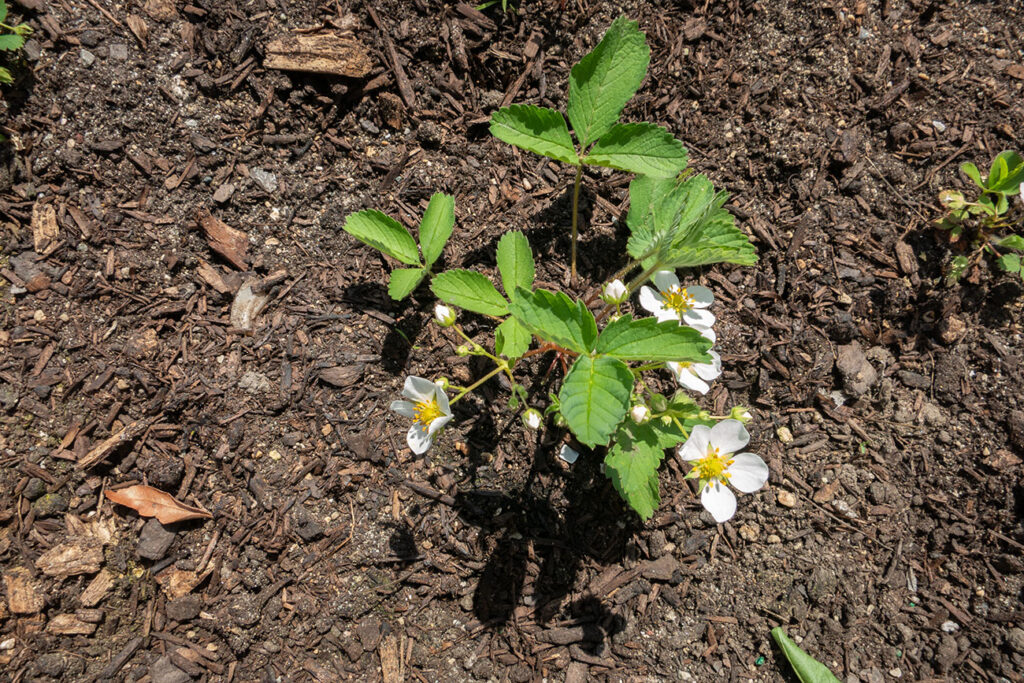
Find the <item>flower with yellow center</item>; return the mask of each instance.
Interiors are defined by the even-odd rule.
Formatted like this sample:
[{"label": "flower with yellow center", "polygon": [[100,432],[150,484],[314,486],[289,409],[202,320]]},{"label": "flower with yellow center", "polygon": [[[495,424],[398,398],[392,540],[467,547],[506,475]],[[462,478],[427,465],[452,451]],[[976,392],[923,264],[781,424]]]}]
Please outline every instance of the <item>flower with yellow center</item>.
[{"label": "flower with yellow center", "polygon": [[757,491],[767,483],[769,471],[763,460],[753,453],[736,453],[749,443],[749,434],[739,420],[727,419],[710,428],[704,425],[695,425],[688,439],[679,449],[678,455],[693,466],[687,478],[698,478],[702,505],[710,512],[716,522],[721,523],[732,518],[736,510],[736,497],[726,484],[746,493]]},{"label": "flower with yellow center", "polygon": [[715,321],[715,316],[706,309],[715,301],[712,292],[708,289],[698,285],[682,287],[678,278],[673,271],[658,271],[653,278],[656,289],[646,286],[641,288],[639,302],[643,308],[655,315],[659,322],[670,320],[678,320],[683,324],[696,328],[702,332],[711,328]]},{"label": "flower with yellow center", "polygon": [[437,432],[453,418],[447,395],[439,385],[424,378],[409,375],[406,380],[402,394],[411,401],[399,400],[391,403],[391,409],[401,415],[412,419],[413,423],[407,434],[407,442],[411,450],[417,455],[425,453],[430,447]]},{"label": "flower with yellow center", "polygon": [[712,359],[711,363],[677,362],[670,362],[666,364],[681,387],[704,394],[708,392],[710,388],[709,382],[719,377],[722,372],[721,357],[716,351],[707,351]]}]

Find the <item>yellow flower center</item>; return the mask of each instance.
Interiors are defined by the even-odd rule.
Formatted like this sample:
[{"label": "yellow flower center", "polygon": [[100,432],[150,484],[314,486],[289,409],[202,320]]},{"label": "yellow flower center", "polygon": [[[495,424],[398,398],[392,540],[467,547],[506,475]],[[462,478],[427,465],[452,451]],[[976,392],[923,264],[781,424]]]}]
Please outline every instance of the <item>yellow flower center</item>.
[{"label": "yellow flower center", "polygon": [[676,286],[672,286],[669,290],[660,292],[664,302],[664,307],[675,310],[680,316],[693,308],[695,301],[686,288],[681,289]]},{"label": "yellow flower center", "polygon": [[680,369],[686,369],[690,368],[693,364],[692,362],[685,361],[681,361],[677,363],[677,364]]},{"label": "yellow flower center", "polygon": [[733,464],[734,460],[730,458],[731,454],[721,455],[718,448],[714,448],[709,445],[706,456],[696,461],[694,467],[701,481],[716,481],[727,482],[731,475],[726,469]]},{"label": "yellow flower center", "polygon": [[416,403],[414,407],[414,421],[427,427],[435,420],[443,415],[442,411],[435,396],[428,401],[421,401]]}]

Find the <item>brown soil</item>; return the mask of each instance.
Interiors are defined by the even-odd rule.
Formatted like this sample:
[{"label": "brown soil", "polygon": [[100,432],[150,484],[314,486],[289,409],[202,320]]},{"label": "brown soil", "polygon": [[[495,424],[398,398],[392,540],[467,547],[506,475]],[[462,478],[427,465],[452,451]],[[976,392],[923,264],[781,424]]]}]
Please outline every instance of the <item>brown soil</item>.
[{"label": "brown soil", "polygon": [[[4,89],[0,275],[0,560],[7,601],[0,601],[0,681],[45,680],[536,680],[792,680],[767,633],[779,624],[846,681],[931,680],[1024,681],[1022,314],[1020,283],[985,269],[954,289],[941,280],[950,251],[931,227],[937,190],[965,185],[956,167],[1021,146],[1024,18],[1015,3],[857,2],[599,3],[524,1],[516,15],[420,0],[363,5],[353,2],[16,0],[11,10],[36,28],[18,84]],[[652,72],[625,117],[665,124],[688,145],[694,167],[734,194],[730,207],[760,249],[756,268],[721,266],[690,274],[715,290],[726,373],[703,402],[716,412],[744,403],[755,411],[752,447],[771,464],[770,487],[744,498],[730,524],[711,524],[674,457],[662,467],[662,508],[646,525],[624,509],[590,452],[570,467],[553,456],[562,434],[525,434],[496,381],[458,407],[457,419],[425,459],[405,449],[403,422],[388,412],[406,374],[469,379],[486,369],[454,357],[452,340],[430,322],[433,299],[425,287],[398,305],[385,294],[389,262],[340,231],[348,212],[374,206],[414,226],[433,191],[454,193],[458,221],[444,262],[493,272],[493,248],[503,231],[522,228],[539,256],[541,282],[565,286],[570,172],[507,147],[487,133],[488,115],[504,101],[563,107],[567,72],[621,10],[640,21],[652,48]],[[359,79],[266,70],[266,44],[291,30],[325,26],[348,30],[368,47],[373,70]],[[627,176],[593,172],[585,180],[581,294],[622,265]],[[211,511],[214,518],[161,526],[105,499],[104,489],[143,482]],[[243,278],[287,271],[250,336],[229,327],[231,296]],[[247,274],[213,250],[198,221],[204,209],[248,237]],[[32,227],[55,211],[57,240],[37,250]],[[545,360],[521,373],[537,397],[546,392]],[[96,465],[84,458],[121,429],[129,436]],[[65,546],[74,566],[52,559]],[[398,83],[392,49],[409,83]]]}]

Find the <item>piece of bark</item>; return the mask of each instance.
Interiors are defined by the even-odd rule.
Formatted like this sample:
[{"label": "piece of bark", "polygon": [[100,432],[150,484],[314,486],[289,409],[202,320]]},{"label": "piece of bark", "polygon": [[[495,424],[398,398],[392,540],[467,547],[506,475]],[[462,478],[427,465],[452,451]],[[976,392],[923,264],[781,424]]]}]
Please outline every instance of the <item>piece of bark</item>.
[{"label": "piece of bark", "polygon": [[76,537],[68,540],[52,548],[39,557],[36,561],[36,567],[49,576],[53,576],[62,578],[82,574],[91,574],[99,571],[103,560],[103,544],[99,539],[88,537]]},{"label": "piece of bark", "polygon": [[6,571],[3,576],[7,595],[7,605],[10,612],[14,614],[34,614],[40,612],[45,605],[45,596],[40,588],[27,569],[20,567]]},{"label": "piece of bark", "polygon": [[244,271],[248,269],[247,253],[249,241],[246,233],[231,227],[213,216],[208,212],[202,212],[199,218],[200,225],[206,235],[210,247],[237,268]]},{"label": "piece of bark", "polygon": [[163,22],[172,20],[177,18],[178,14],[173,0],[146,0],[142,10],[154,20]]},{"label": "piece of bark", "polygon": [[40,254],[45,253],[47,249],[57,242],[59,234],[59,229],[54,205],[36,203],[33,207],[31,221],[35,251]]},{"label": "piece of bark", "polygon": [[93,607],[101,602],[114,584],[114,576],[108,569],[102,569],[93,579],[85,589],[80,596],[79,601],[82,606],[89,608]]},{"label": "piece of bark", "polygon": [[264,64],[266,68],[327,74],[355,78],[362,78],[368,74],[372,66],[372,60],[368,49],[361,42],[335,33],[329,32],[320,34],[292,34],[273,41],[267,45]]},{"label": "piece of bark", "polygon": [[382,677],[384,683],[401,683],[404,678],[404,674],[400,652],[401,646],[396,636],[392,634],[385,637],[380,643],[378,653],[380,658]]},{"label": "piece of bark", "polygon": [[133,441],[144,432],[152,421],[146,420],[138,420],[130,423],[119,432],[109,437],[90,450],[77,464],[80,469],[86,469],[95,465],[104,460],[121,445]]},{"label": "piece of bark", "polygon": [[221,294],[228,294],[232,293],[232,289],[225,281],[223,277],[217,268],[204,261],[200,260],[199,264],[196,270],[198,276],[207,284]]},{"label": "piece of bark", "polygon": [[97,625],[94,623],[88,623],[81,620],[74,614],[59,614],[52,618],[47,625],[46,630],[51,633],[63,635],[90,635],[95,632]]},{"label": "piece of bark", "polygon": [[894,250],[900,267],[904,274],[909,275],[918,272],[918,263],[912,247],[903,241],[896,242]]},{"label": "piece of bark", "polygon": [[341,388],[347,387],[359,381],[363,377],[364,367],[361,363],[353,365],[331,367],[322,369],[319,374],[319,378],[324,382],[333,386]]},{"label": "piece of bark", "polygon": [[126,18],[126,22],[130,30],[138,42],[143,50],[147,49],[149,31],[149,27],[143,18],[137,15],[129,14]]},{"label": "piece of bark", "polygon": [[212,567],[201,574],[191,571],[182,570],[175,568],[169,568],[154,577],[165,593],[169,600],[176,600],[190,593],[212,573]]}]

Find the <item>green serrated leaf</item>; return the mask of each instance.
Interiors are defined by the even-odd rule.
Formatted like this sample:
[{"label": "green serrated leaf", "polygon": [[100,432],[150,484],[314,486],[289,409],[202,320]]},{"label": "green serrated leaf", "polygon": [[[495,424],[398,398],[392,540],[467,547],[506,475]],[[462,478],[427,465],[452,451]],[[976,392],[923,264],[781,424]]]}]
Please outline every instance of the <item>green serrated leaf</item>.
[{"label": "green serrated leaf", "polygon": [[997,260],[999,266],[1003,271],[1011,273],[1020,273],[1022,266],[1020,255],[1013,253],[1001,255]]},{"label": "green serrated leaf", "polygon": [[1003,151],[996,159],[993,164],[993,169],[998,169],[999,176],[994,180],[992,172],[986,182],[990,191],[1008,194],[1014,194],[1018,192],[1021,183],[1024,179],[1024,159],[1015,151]]},{"label": "green serrated leaf", "polygon": [[[3,67],[0,67],[0,83],[9,84],[13,82],[13,77],[9,70]],[[2,138],[5,140],[7,138]]]},{"label": "green serrated leaf", "polygon": [[529,349],[532,338],[531,334],[515,317],[510,317],[497,326],[495,333],[495,348],[497,355],[502,355],[510,359],[519,358]]},{"label": "green serrated leaf", "polygon": [[801,683],[839,683],[839,681],[826,666],[816,660],[806,653],[789,638],[781,627],[771,629],[771,634],[776,643],[792,667],[797,677]]},{"label": "green serrated leaf", "polygon": [[532,288],[535,276],[535,264],[529,242],[523,233],[515,230],[504,234],[498,242],[496,257],[503,288],[510,298],[514,297],[517,287],[528,291]]},{"label": "green serrated leaf", "polygon": [[544,339],[581,354],[587,354],[593,351],[598,337],[596,322],[593,315],[582,302],[572,300],[562,292],[555,293],[542,289],[532,292],[519,288],[511,299],[510,311],[531,332]]},{"label": "green serrated leaf", "polygon": [[419,266],[420,262],[416,242],[406,229],[394,219],[376,210],[364,210],[348,216],[343,229],[364,243],[408,265]]},{"label": "green serrated leaf", "polygon": [[646,73],[650,58],[650,52],[643,34],[636,23],[621,15],[611,25],[598,45],[571,69],[567,110],[568,116],[578,139],[584,148],[600,138],[616,123],[623,108],[639,87]]},{"label": "green serrated leaf", "polygon": [[984,189],[985,185],[981,177],[980,172],[977,168],[976,165],[970,162],[966,162],[960,165],[960,170],[964,173],[979,187]]},{"label": "green serrated leaf", "polygon": [[22,48],[25,42],[25,38],[23,36],[16,34],[4,34],[0,36],[0,50],[16,51]]},{"label": "green serrated leaf", "polygon": [[946,277],[949,284],[954,283],[962,277],[969,265],[968,259],[962,255],[957,255],[952,259],[950,267]]},{"label": "green serrated leaf", "polygon": [[677,321],[660,322],[651,317],[634,320],[628,314],[610,323],[602,332],[597,343],[596,352],[625,360],[651,361],[710,362],[710,357],[705,353],[713,345],[695,329],[679,325]]},{"label": "green serrated leaf", "polygon": [[420,224],[419,233],[420,243],[425,261],[428,268],[433,265],[440,256],[444,247],[451,235],[454,225],[454,197],[443,193],[435,193],[431,198]]},{"label": "green serrated leaf", "polygon": [[575,362],[564,380],[559,396],[562,414],[573,434],[583,443],[592,448],[599,444],[606,444],[628,410],[630,395],[633,385],[633,375],[625,363],[617,359],[602,356],[594,357],[582,355]]},{"label": "green serrated leaf", "polygon": [[1024,237],[1015,234],[1011,234],[1002,238],[998,242],[998,246],[1012,249],[1020,251],[1024,251]]},{"label": "green serrated leaf", "polygon": [[664,178],[676,177],[687,166],[687,151],[679,141],[666,129],[649,123],[633,123],[615,125],[595,143],[590,152],[584,159],[584,163],[605,166],[641,175]]},{"label": "green serrated leaf", "polygon": [[663,449],[642,440],[633,440],[618,438],[607,454],[604,461],[606,475],[625,502],[645,521],[653,515],[660,503],[660,494],[657,473],[665,453]]},{"label": "green serrated leaf", "polygon": [[422,268],[414,268],[410,269],[396,269],[391,272],[388,290],[389,295],[392,299],[397,301],[403,299],[413,292],[422,280],[427,272]]},{"label": "green serrated leaf", "polygon": [[445,302],[475,313],[494,316],[503,316],[509,314],[508,303],[486,276],[477,272],[465,270],[451,270],[436,275],[431,281],[431,289],[438,298]]},{"label": "green serrated leaf", "polygon": [[8,7],[5,0],[0,0],[0,23],[5,22],[8,14]]},{"label": "green serrated leaf", "polygon": [[491,134],[508,143],[532,152],[574,165],[579,165],[579,158],[576,151],[564,117],[560,111],[529,105],[516,104],[496,111],[492,116],[490,126]]}]

